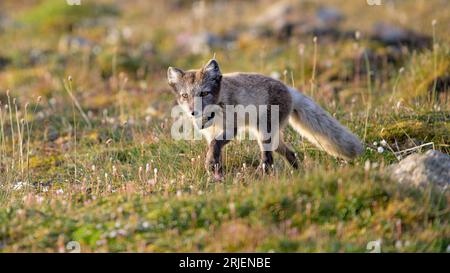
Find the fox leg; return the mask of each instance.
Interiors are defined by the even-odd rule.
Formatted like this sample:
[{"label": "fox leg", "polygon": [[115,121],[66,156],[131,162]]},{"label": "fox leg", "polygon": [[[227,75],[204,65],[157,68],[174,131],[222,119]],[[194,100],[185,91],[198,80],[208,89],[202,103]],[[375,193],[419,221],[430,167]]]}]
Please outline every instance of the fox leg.
[{"label": "fox leg", "polygon": [[261,160],[263,171],[266,173],[268,173],[273,166],[273,152],[271,151],[262,151],[262,156],[261,154],[262,162]]},{"label": "fox leg", "polygon": [[205,167],[208,172],[213,172],[213,174],[217,174],[221,176],[223,172],[222,158],[221,154],[222,148],[232,140],[235,136],[235,132],[223,132],[209,142],[208,151],[206,156]]},{"label": "fox leg", "polygon": [[[284,156],[290,164],[292,166],[295,168],[299,167],[298,159],[295,154],[292,150],[283,140],[282,134],[282,130],[285,126],[289,113],[288,111],[279,111],[279,120],[277,124],[272,124],[273,120],[270,119],[271,114],[270,110],[267,114],[266,125],[267,130],[262,130],[260,128],[258,141],[260,145],[261,150],[262,166],[265,172],[269,171],[273,164],[273,150],[280,154]],[[261,120],[265,120],[262,117]]]},{"label": "fox leg", "polygon": [[261,153],[261,163],[260,168],[266,173],[270,171],[273,166],[273,152],[277,149],[279,142],[279,137],[280,133],[279,128],[275,128],[272,123],[271,116],[271,112],[269,111],[259,116],[257,129],[256,127],[257,133],[257,138]]},{"label": "fox leg", "polygon": [[224,146],[230,142],[230,140],[221,140],[213,139],[209,144],[208,151],[206,156],[205,167],[207,171],[211,171],[214,173],[222,174],[223,170],[222,161],[221,151]]},{"label": "fox leg", "polygon": [[266,173],[268,173],[273,166],[274,161],[273,160],[273,151],[275,150],[275,146],[273,142],[274,138],[274,137],[269,134],[260,132],[257,138],[259,146],[260,146],[261,157],[261,161],[260,168]]},{"label": "fox leg", "polygon": [[276,152],[285,157],[286,159],[293,168],[298,169],[299,167],[299,161],[293,150],[280,138],[278,148],[277,146]]}]

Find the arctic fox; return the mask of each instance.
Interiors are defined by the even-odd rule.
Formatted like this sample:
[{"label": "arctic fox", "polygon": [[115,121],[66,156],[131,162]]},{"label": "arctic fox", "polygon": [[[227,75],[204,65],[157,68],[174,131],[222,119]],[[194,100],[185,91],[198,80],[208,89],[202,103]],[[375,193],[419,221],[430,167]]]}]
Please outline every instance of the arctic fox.
[{"label": "arctic fox", "polygon": [[[264,171],[268,171],[273,164],[273,151],[283,155],[293,168],[299,168],[299,160],[294,152],[282,139],[282,131],[287,122],[299,133],[317,147],[336,157],[350,160],[362,153],[363,149],[359,139],[311,99],[293,88],[288,87],[281,82],[269,77],[254,73],[236,73],[222,74],[218,62],[214,58],[200,69],[184,71],[178,68],[169,67],[167,73],[168,83],[176,94],[177,102],[187,113],[208,142],[208,149],[205,166],[208,171],[213,171],[221,177],[223,168],[221,160],[221,149],[233,139],[241,128],[245,127],[255,132],[261,151],[261,165]],[[229,106],[239,106],[245,107],[252,106],[260,107],[265,106],[265,112],[258,111],[256,124],[239,124],[236,120],[236,112],[230,110]],[[270,117],[274,107],[277,111],[275,123]],[[216,106],[214,111],[210,112],[205,110],[212,105]],[[271,132],[260,129],[265,125]],[[276,145],[270,144],[276,140]]]}]

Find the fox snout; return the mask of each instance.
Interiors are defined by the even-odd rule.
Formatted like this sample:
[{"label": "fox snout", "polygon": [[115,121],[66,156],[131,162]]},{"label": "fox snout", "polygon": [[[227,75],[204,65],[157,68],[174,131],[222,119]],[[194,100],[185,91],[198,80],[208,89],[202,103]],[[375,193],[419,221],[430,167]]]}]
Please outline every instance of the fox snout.
[{"label": "fox snout", "polygon": [[[203,101],[201,97],[193,97],[192,99],[188,101],[187,106],[186,112],[192,116],[193,117],[200,117],[203,113],[205,109],[207,106]],[[181,104],[184,102],[178,102]]]}]

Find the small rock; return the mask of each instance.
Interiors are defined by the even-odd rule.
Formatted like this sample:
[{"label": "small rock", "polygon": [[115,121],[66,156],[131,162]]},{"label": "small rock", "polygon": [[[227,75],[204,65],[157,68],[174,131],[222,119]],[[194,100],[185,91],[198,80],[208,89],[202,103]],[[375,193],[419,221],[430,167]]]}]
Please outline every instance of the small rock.
[{"label": "small rock", "polygon": [[191,53],[196,54],[208,53],[213,48],[229,48],[233,46],[235,40],[235,36],[231,34],[230,35],[220,36],[213,33],[207,32],[202,32],[197,34],[191,35],[187,33],[182,34],[177,37],[177,42],[178,46],[188,48]]},{"label": "small rock", "polygon": [[315,36],[319,38],[322,43],[325,41],[329,41],[333,42],[340,39],[354,39],[355,31],[353,30],[344,30],[340,28],[340,24],[345,18],[344,14],[338,9],[333,7],[323,7],[316,11],[314,16],[305,22],[300,22],[297,26],[296,33],[311,36]]},{"label": "small rock", "polygon": [[10,28],[14,25],[12,21],[9,17],[4,14],[0,13],[0,32],[4,31],[9,28]]},{"label": "small rock", "polygon": [[221,39],[216,35],[212,33],[207,32],[203,32],[196,35],[194,35],[191,40],[190,43],[191,52],[196,54],[208,52],[213,45],[217,45],[221,43]]},{"label": "small rock", "polygon": [[59,134],[56,130],[52,129],[51,129],[47,131],[47,140],[51,142],[55,141],[59,138]]},{"label": "small rock", "polygon": [[8,58],[1,56],[0,57],[0,70],[1,70],[7,66],[11,63],[11,60]]},{"label": "small rock", "polygon": [[59,41],[58,45],[58,49],[59,53],[64,54],[76,52],[89,52],[98,50],[98,46],[93,42],[89,40],[82,37],[66,35],[62,37]]},{"label": "small rock", "polygon": [[274,4],[270,6],[267,10],[260,15],[254,20],[255,24],[252,27],[250,31],[254,36],[259,37],[269,37],[273,36],[279,39],[284,39],[288,38],[292,36],[294,31],[298,24],[297,19],[297,15],[294,11],[294,6],[286,1],[282,1]]},{"label": "small rock", "polygon": [[316,14],[316,18],[321,25],[328,26],[335,26],[341,22],[344,18],[343,14],[338,9],[330,7],[326,7],[318,10]]},{"label": "small rock", "polygon": [[402,184],[407,184],[415,186],[426,186],[430,184],[435,185],[443,189],[447,188],[450,183],[450,156],[435,150],[430,150],[423,154],[414,154],[407,157],[398,163],[389,168],[391,178]]},{"label": "small rock", "polygon": [[391,45],[396,46],[403,45],[420,48],[429,47],[431,44],[432,39],[429,36],[418,33],[414,31],[391,25],[383,23],[378,23],[374,25],[372,39],[380,42],[387,45]]},{"label": "small rock", "polygon": [[291,15],[293,11],[293,6],[289,3],[285,1],[283,2],[279,2],[272,5],[264,12],[259,16],[257,17],[255,21],[257,25],[269,25],[274,23],[282,18],[285,18]]}]

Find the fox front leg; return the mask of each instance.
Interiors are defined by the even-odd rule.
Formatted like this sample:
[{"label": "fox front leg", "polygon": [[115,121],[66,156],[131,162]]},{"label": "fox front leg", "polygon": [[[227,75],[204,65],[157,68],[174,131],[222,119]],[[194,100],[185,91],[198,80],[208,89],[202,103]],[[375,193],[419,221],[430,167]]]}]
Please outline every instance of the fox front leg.
[{"label": "fox front leg", "polygon": [[205,167],[208,172],[213,174],[215,179],[221,180],[223,173],[223,168],[221,152],[224,146],[232,140],[236,134],[236,130],[232,131],[234,132],[224,133],[219,135],[211,140],[208,147],[208,151],[206,156]]},{"label": "fox front leg", "polygon": [[212,173],[216,179],[220,180],[222,178],[223,174],[223,169],[221,152],[223,147],[231,140],[221,140],[213,139],[210,143],[208,149],[207,155],[206,156],[205,167],[207,171]]},{"label": "fox front leg", "polygon": [[271,169],[273,166],[273,155],[272,151],[262,151],[261,154],[261,163],[260,167],[263,171],[265,173],[269,173]]}]

